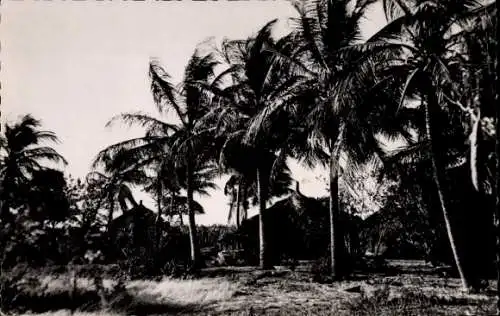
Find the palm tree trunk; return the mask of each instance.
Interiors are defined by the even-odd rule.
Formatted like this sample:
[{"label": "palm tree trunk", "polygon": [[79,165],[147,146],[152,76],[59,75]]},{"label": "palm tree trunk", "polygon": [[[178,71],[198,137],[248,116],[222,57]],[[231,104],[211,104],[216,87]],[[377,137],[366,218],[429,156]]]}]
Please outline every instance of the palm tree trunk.
[{"label": "palm tree trunk", "polygon": [[175,190],[172,190],[171,192],[172,196],[171,201],[171,213],[173,218],[174,214],[179,216],[178,220],[179,220],[181,226],[184,226],[183,219],[182,209],[180,208],[177,209],[177,214],[174,213],[174,208],[176,204],[175,205],[176,194]]},{"label": "palm tree trunk", "polygon": [[170,205],[168,213],[169,213],[169,222],[172,222],[174,217],[174,201],[175,195],[174,190],[170,190]]},{"label": "palm tree trunk", "polygon": [[341,125],[339,129],[339,133],[335,142],[331,145],[330,162],[330,170],[329,186],[330,190],[329,207],[330,229],[330,263],[331,275],[334,280],[340,278],[339,264],[340,246],[341,248],[342,237],[337,226],[339,215],[339,164],[340,148],[343,135],[344,125]]},{"label": "palm tree trunk", "polygon": [[156,246],[157,255],[158,257],[161,247],[161,240],[162,234],[161,227],[162,205],[162,185],[160,177],[158,175],[157,184],[157,208],[156,229]]},{"label": "palm tree trunk", "polygon": [[110,196],[108,199],[109,208],[108,211],[107,225],[107,229],[108,233],[109,233],[113,218],[114,210],[114,201],[113,196]]},{"label": "palm tree trunk", "polygon": [[464,273],[463,267],[461,262],[451,225],[451,223],[448,211],[447,203],[442,185],[444,179],[443,168],[440,164],[439,151],[434,140],[434,128],[432,121],[431,110],[436,109],[437,105],[437,101],[433,93],[434,89],[430,88],[427,95],[427,101],[424,105],[426,130],[426,135],[431,147],[431,153],[432,175],[437,191],[441,208],[443,215],[447,234],[454,259],[461,281],[464,290],[468,290],[468,283]]},{"label": "palm tree trunk", "polygon": [[479,147],[479,143],[481,139],[481,132],[482,132],[480,124],[481,120],[481,113],[478,107],[477,114],[477,119],[472,118],[473,124],[473,128],[470,137],[470,161],[471,175],[472,183],[476,191],[481,192],[481,178],[479,168],[479,161],[480,157],[478,157]]},{"label": "palm tree trunk", "polygon": [[[497,281],[496,279],[497,287],[496,291],[497,301],[497,315],[500,316],[500,136],[500,109],[497,105],[496,114],[496,166],[495,197],[495,205],[494,222],[496,237],[496,263]],[[499,100],[498,91],[495,91],[495,103],[493,104],[498,104]]]},{"label": "palm tree trunk", "polygon": [[[496,237],[496,255],[497,285],[496,293],[497,299],[497,315],[500,316],[500,107],[498,107],[498,103],[500,100],[499,96],[498,85],[495,85],[494,92],[494,100],[493,104],[496,104],[496,141],[495,145],[496,155],[496,168],[495,195],[495,203],[494,222]],[[495,83],[499,82],[498,81],[498,74],[500,70],[498,60],[498,53],[497,54],[494,59],[494,64],[493,73],[495,73]],[[498,45],[498,41],[495,41],[496,48],[494,51],[498,52]],[[495,23],[497,21],[495,15]],[[498,7],[498,1],[497,4]]]},{"label": "palm tree trunk", "polygon": [[270,264],[268,258],[267,242],[265,234],[265,214],[266,206],[267,190],[266,180],[260,168],[257,168],[257,184],[259,204],[259,265],[261,269],[266,269],[270,268]]},{"label": "palm tree trunk", "polygon": [[248,187],[246,182],[244,182],[243,185],[243,195],[241,201],[242,199],[242,221],[247,219],[248,211],[247,199],[248,193]]},{"label": "palm tree trunk", "polygon": [[473,186],[476,191],[481,193],[481,184],[482,178],[479,162],[481,158],[479,155],[479,145],[482,139],[481,136],[482,131],[481,126],[481,104],[486,101],[485,98],[485,90],[482,84],[482,72],[474,74],[474,88],[477,92],[472,94],[470,97],[470,107],[477,110],[477,116],[471,115],[472,130],[469,138],[470,142],[470,160],[471,178]]},{"label": "palm tree trunk", "polygon": [[241,194],[241,185],[238,185],[236,201],[236,226],[238,230],[240,226],[240,208],[241,200],[240,202]]},{"label": "palm tree trunk", "polygon": [[187,189],[187,203],[188,219],[189,233],[191,252],[191,259],[193,268],[197,269],[200,263],[199,260],[199,253],[197,236],[196,231],[195,218],[193,202],[193,168],[191,159],[188,156],[187,163]]},{"label": "palm tree trunk", "polygon": [[5,195],[3,189],[3,183],[4,179],[0,179],[0,220],[3,216],[3,214],[6,207]]},{"label": "palm tree trunk", "polygon": [[332,278],[336,279],[339,275],[338,270],[338,251],[337,230],[336,223],[337,225],[338,191],[338,169],[334,160],[332,150],[332,156],[330,159],[330,180],[329,185],[330,189],[329,208],[330,230],[330,264],[331,274]]}]

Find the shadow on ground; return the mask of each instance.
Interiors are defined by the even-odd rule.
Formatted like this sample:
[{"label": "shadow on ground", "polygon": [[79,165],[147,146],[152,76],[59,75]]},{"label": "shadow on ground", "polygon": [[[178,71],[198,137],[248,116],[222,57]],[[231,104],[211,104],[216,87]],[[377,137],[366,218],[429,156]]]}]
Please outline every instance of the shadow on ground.
[{"label": "shadow on ground", "polygon": [[200,310],[204,307],[199,304],[180,304],[158,300],[153,297],[149,299],[139,299],[134,297],[127,293],[121,293],[108,298],[107,303],[102,303],[101,298],[95,290],[84,291],[80,290],[76,293],[60,292],[41,293],[43,294],[23,293],[18,295],[12,303],[15,307],[13,311],[18,312],[45,313],[63,310],[68,310],[88,312],[95,312],[104,310],[131,315],[156,315],[189,314]]}]

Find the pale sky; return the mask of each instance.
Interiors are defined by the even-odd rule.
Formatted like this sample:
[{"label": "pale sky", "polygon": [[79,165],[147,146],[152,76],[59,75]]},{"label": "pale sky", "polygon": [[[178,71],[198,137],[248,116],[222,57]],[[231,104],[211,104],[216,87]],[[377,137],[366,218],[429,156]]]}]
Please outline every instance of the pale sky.
[{"label": "pale sky", "polygon": [[[141,135],[141,131],[129,129],[116,125],[111,129],[103,127],[111,117],[119,113],[141,111],[155,114],[155,108],[151,95],[147,73],[150,57],[158,58],[177,83],[181,79],[185,64],[198,43],[212,36],[219,38],[244,38],[254,33],[267,22],[275,18],[285,19],[296,14],[288,1],[211,1],[207,2],[183,0],[179,1],[62,1],[7,0],[3,2],[0,29],[1,53],[1,122],[14,121],[21,115],[29,113],[42,120],[43,128],[54,131],[61,140],[61,144],[54,146],[69,162],[66,172],[76,177],[84,177],[89,170],[90,162],[100,150],[113,143]],[[228,206],[222,191],[223,181],[217,181],[222,189],[213,192],[210,198],[196,198],[204,207],[207,214],[197,216],[197,224],[226,223]],[[325,195],[325,184],[316,180],[314,172],[304,170],[293,162],[291,166],[295,180],[301,181],[301,189],[306,195],[317,196]],[[385,22],[380,7],[376,6],[371,11],[363,28],[365,36],[375,32]],[[140,195],[136,199],[144,199],[144,204],[154,209],[145,196]]]}]

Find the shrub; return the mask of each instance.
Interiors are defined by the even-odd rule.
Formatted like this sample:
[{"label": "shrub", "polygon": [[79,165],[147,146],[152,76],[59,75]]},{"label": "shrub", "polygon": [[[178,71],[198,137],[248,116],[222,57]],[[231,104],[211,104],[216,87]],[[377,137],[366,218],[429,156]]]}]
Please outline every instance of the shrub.
[{"label": "shrub", "polygon": [[329,255],[325,255],[314,261],[312,265],[311,272],[313,276],[313,281],[316,282],[323,283],[327,283],[332,281],[330,276],[331,270],[330,263],[330,259]]},{"label": "shrub", "polygon": [[436,303],[434,299],[428,297],[421,292],[412,292],[406,291],[402,293],[401,297],[390,298],[390,287],[386,285],[380,289],[374,290],[373,295],[367,296],[363,291],[361,297],[346,304],[348,310],[350,315],[363,316],[373,316],[377,315],[395,316],[400,315],[417,316],[430,315],[435,314],[435,310]]},{"label": "shrub", "polygon": [[[0,310],[5,311],[10,311],[15,307],[17,299],[22,292],[23,285],[22,282],[26,275],[27,269],[28,269],[26,265],[20,265],[7,273],[3,271],[0,276]],[[31,282],[37,282],[37,279],[32,279]]]}]

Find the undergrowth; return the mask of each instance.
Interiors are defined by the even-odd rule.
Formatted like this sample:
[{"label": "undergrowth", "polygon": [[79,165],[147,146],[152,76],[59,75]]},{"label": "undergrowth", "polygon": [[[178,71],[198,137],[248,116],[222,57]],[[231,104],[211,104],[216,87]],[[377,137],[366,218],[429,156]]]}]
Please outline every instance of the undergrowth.
[{"label": "undergrowth", "polygon": [[[390,286],[385,285],[381,288],[377,289],[370,295],[364,292],[362,292],[360,297],[349,301],[345,305],[349,315],[364,316],[397,316],[401,315],[412,316],[441,315],[464,315],[467,309],[469,315],[490,315],[491,304],[486,301],[480,301],[476,302],[470,298],[449,296],[447,297],[441,297],[427,294],[423,291],[418,289],[400,289],[398,295],[392,295]],[[452,308],[455,307],[455,312]]]}]

